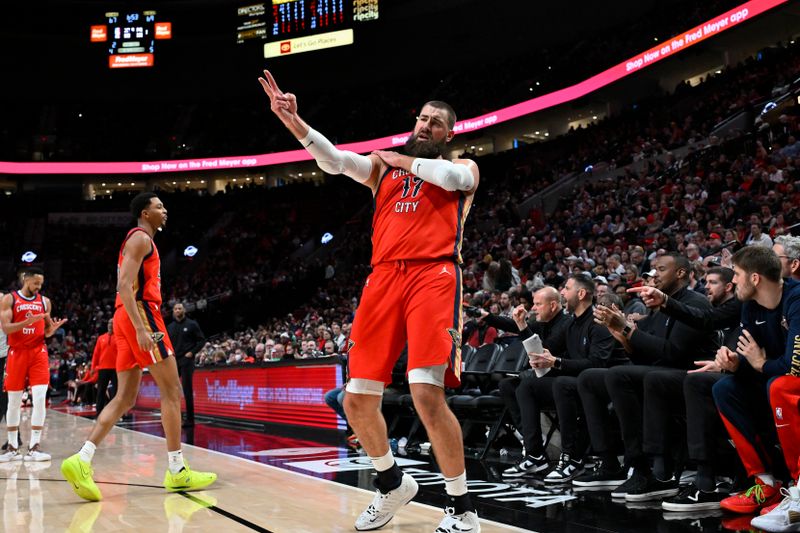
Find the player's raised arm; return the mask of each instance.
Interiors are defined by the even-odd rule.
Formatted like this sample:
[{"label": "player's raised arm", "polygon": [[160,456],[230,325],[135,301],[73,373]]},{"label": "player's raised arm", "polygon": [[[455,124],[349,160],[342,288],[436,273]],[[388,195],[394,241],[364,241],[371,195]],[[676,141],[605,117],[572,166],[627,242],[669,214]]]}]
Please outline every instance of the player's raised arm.
[{"label": "player's raised arm", "polygon": [[330,174],[344,174],[361,183],[371,188],[374,193],[384,163],[377,156],[364,156],[351,151],[337,149],[325,136],[313,129],[299,117],[297,101],[295,94],[282,92],[271,73],[265,69],[264,76],[259,78],[259,82],[270,100],[270,109],[313,157],[321,170]]},{"label": "player's raised arm", "polygon": [[479,179],[479,173],[477,165],[473,161],[465,159],[457,159],[451,162],[443,159],[416,158],[390,151],[377,150],[373,153],[390,166],[405,169],[427,182],[449,191],[463,191],[469,194],[473,193],[477,187]]}]

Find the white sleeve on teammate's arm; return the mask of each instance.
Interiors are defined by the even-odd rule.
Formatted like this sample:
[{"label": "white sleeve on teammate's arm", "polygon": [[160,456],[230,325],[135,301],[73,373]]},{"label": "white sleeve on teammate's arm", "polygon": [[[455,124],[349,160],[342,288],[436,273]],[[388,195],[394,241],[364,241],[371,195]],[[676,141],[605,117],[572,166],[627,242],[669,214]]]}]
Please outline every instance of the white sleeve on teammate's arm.
[{"label": "white sleeve on teammate's arm", "polygon": [[330,174],[345,174],[360,183],[365,183],[370,177],[372,169],[372,162],[368,157],[349,151],[343,151],[338,149],[324,136],[310,127],[309,132],[300,142],[309,153],[313,156],[321,170]]},{"label": "white sleeve on teammate's arm", "polygon": [[471,171],[467,166],[459,164],[455,164],[449,161],[441,159],[429,159],[417,158],[412,161],[411,168],[412,173],[426,181],[449,191],[457,191],[455,190],[467,191],[473,188],[475,182],[475,178]]}]

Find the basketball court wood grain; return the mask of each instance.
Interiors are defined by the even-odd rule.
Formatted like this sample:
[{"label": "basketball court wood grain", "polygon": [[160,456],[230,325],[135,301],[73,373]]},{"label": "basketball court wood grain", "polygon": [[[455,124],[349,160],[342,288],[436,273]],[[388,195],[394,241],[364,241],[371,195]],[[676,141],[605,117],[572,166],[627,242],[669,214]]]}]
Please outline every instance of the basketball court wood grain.
[{"label": "basketball court wood grain", "polygon": [[[193,468],[218,472],[219,480],[209,490],[184,494],[168,494],[161,486],[166,465],[164,438],[115,427],[98,451],[94,460],[95,478],[104,497],[103,501],[91,503],[79,499],[61,477],[59,470],[60,461],[75,452],[88,435],[93,422],[83,418],[48,410],[42,448],[53,455],[53,462],[30,465],[19,462],[0,465],[0,488],[3,505],[3,531],[66,531],[83,533],[128,530],[153,532],[212,531],[221,533],[232,531],[291,532],[350,532],[355,518],[372,500],[371,492],[229,455],[184,444],[184,453]],[[442,509],[411,502],[380,532],[432,532],[442,517]],[[482,520],[482,531],[487,533],[524,530]],[[29,435],[29,422],[22,427],[22,436]]]}]

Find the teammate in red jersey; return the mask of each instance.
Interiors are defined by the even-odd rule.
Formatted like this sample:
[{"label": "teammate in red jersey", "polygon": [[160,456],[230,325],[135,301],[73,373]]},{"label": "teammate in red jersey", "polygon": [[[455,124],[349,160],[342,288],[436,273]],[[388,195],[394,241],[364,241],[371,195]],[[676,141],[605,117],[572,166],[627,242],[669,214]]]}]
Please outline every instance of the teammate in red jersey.
[{"label": "teammate in red jersey", "polygon": [[[0,462],[23,460],[28,461],[50,461],[50,455],[40,450],[40,443],[46,411],[46,394],[50,379],[48,354],[44,339],[51,336],[65,323],[67,319],[51,319],[50,314],[52,307],[51,301],[40,293],[44,280],[43,270],[30,266],[21,273],[21,289],[5,295],[0,302],[0,323],[4,332],[8,335],[8,356],[4,387],[9,397],[6,415],[8,430],[8,448],[0,458]],[[17,444],[21,410],[21,400],[26,384],[30,385],[33,399],[33,411],[31,417],[31,437],[26,455],[22,456],[13,444]]]},{"label": "teammate in red jersey", "polygon": [[114,395],[118,388],[116,369],[117,344],[113,329],[113,318],[107,323],[107,332],[98,336],[93,353],[91,366],[92,372],[97,371],[97,386],[96,413],[98,417],[109,401],[108,392],[108,385],[111,384]]},{"label": "teammate in red jersey", "polygon": [[99,416],[89,438],[78,453],[62,462],[61,471],[75,492],[84,499],[96,501],[101,499],[101,493],[93,481],[91,463],[96,448],[123,414],[134,406],[138,393],[142,372],[146,368],[158,385],[161,397],[161,415],[168,452],[168,469],[165,474],[164,485],[168,491],[200,490],[214,482],[217,474],[191,471],[183,459],[181,448],[181,389],[173,349],[160,312],[161,302],[160,258],[153,239],[156,232],[163,229],[167,220],[167,210],[155,193],[146,192],[138,195],[131,201],[131,212],[138,220],[138,225],[128,232],[119,252],[116,309],[113,321],[117,350],[116,366],[119,390]]},{"label": "teammate in red jersey", "polygon": [[355,521],[356,530],[379,529],[417,493],[417,482],[399,469],[389,448],[385,421],[381,413],[381,398],[385,384],[391,381],[391,370],[404,345],[408,342],[408,379],[415,407],[426,428],[445,480],[448,497],[447,514],[436,530],[440,533],[480,531],[480,525],[467,491],[461,428],[445,402],[444,387],[457,385],[460,376],[461,290],[461,244],[464,222],[480,178],[474,161],[457,159],[450,162],[443,158],[447,143],[454,137],[455,113],[445,102],[433,101],[424,104],[403,154],[378,150],[367,156],[336,149],[325,137],[311,128],[299,117],[296,96],[281,91],[270,72],[266,71],[259,80],[270,101],[272,111],[315,159],[322,170],[331,174],[344,174],[372,189],[374,200],[372,272],[365,283],[350,337],[349,370],[345,408],[349,421],[377,471],[376,494],[372,503]]}]

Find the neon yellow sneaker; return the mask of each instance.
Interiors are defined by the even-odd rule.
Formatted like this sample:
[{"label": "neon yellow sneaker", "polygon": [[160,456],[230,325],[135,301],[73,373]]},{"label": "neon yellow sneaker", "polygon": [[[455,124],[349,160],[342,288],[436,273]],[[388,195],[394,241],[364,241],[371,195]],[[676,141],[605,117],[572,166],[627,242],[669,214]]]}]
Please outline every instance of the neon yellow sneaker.
[{"label": "neon yellow sneaker", "polygon": [[172,474],[168,469],[165,474],[164,481],[164,487],[169,492],[180,492],[200,490],[212,484],[217,478],[216,473],[202,472],[195,472],[190,469],[188,463],[184,463],[184,467],[178,474]]},{"label": "neon yellow sneaker", "polygon": [[64,477],[70,484],[76,494],[82,498],[91,501],[98,501],[102,499],[101,493],[93,480],[93,470],[90,464],[81,460],[78,453],[62,461],[61,468],[61,472]]}]

